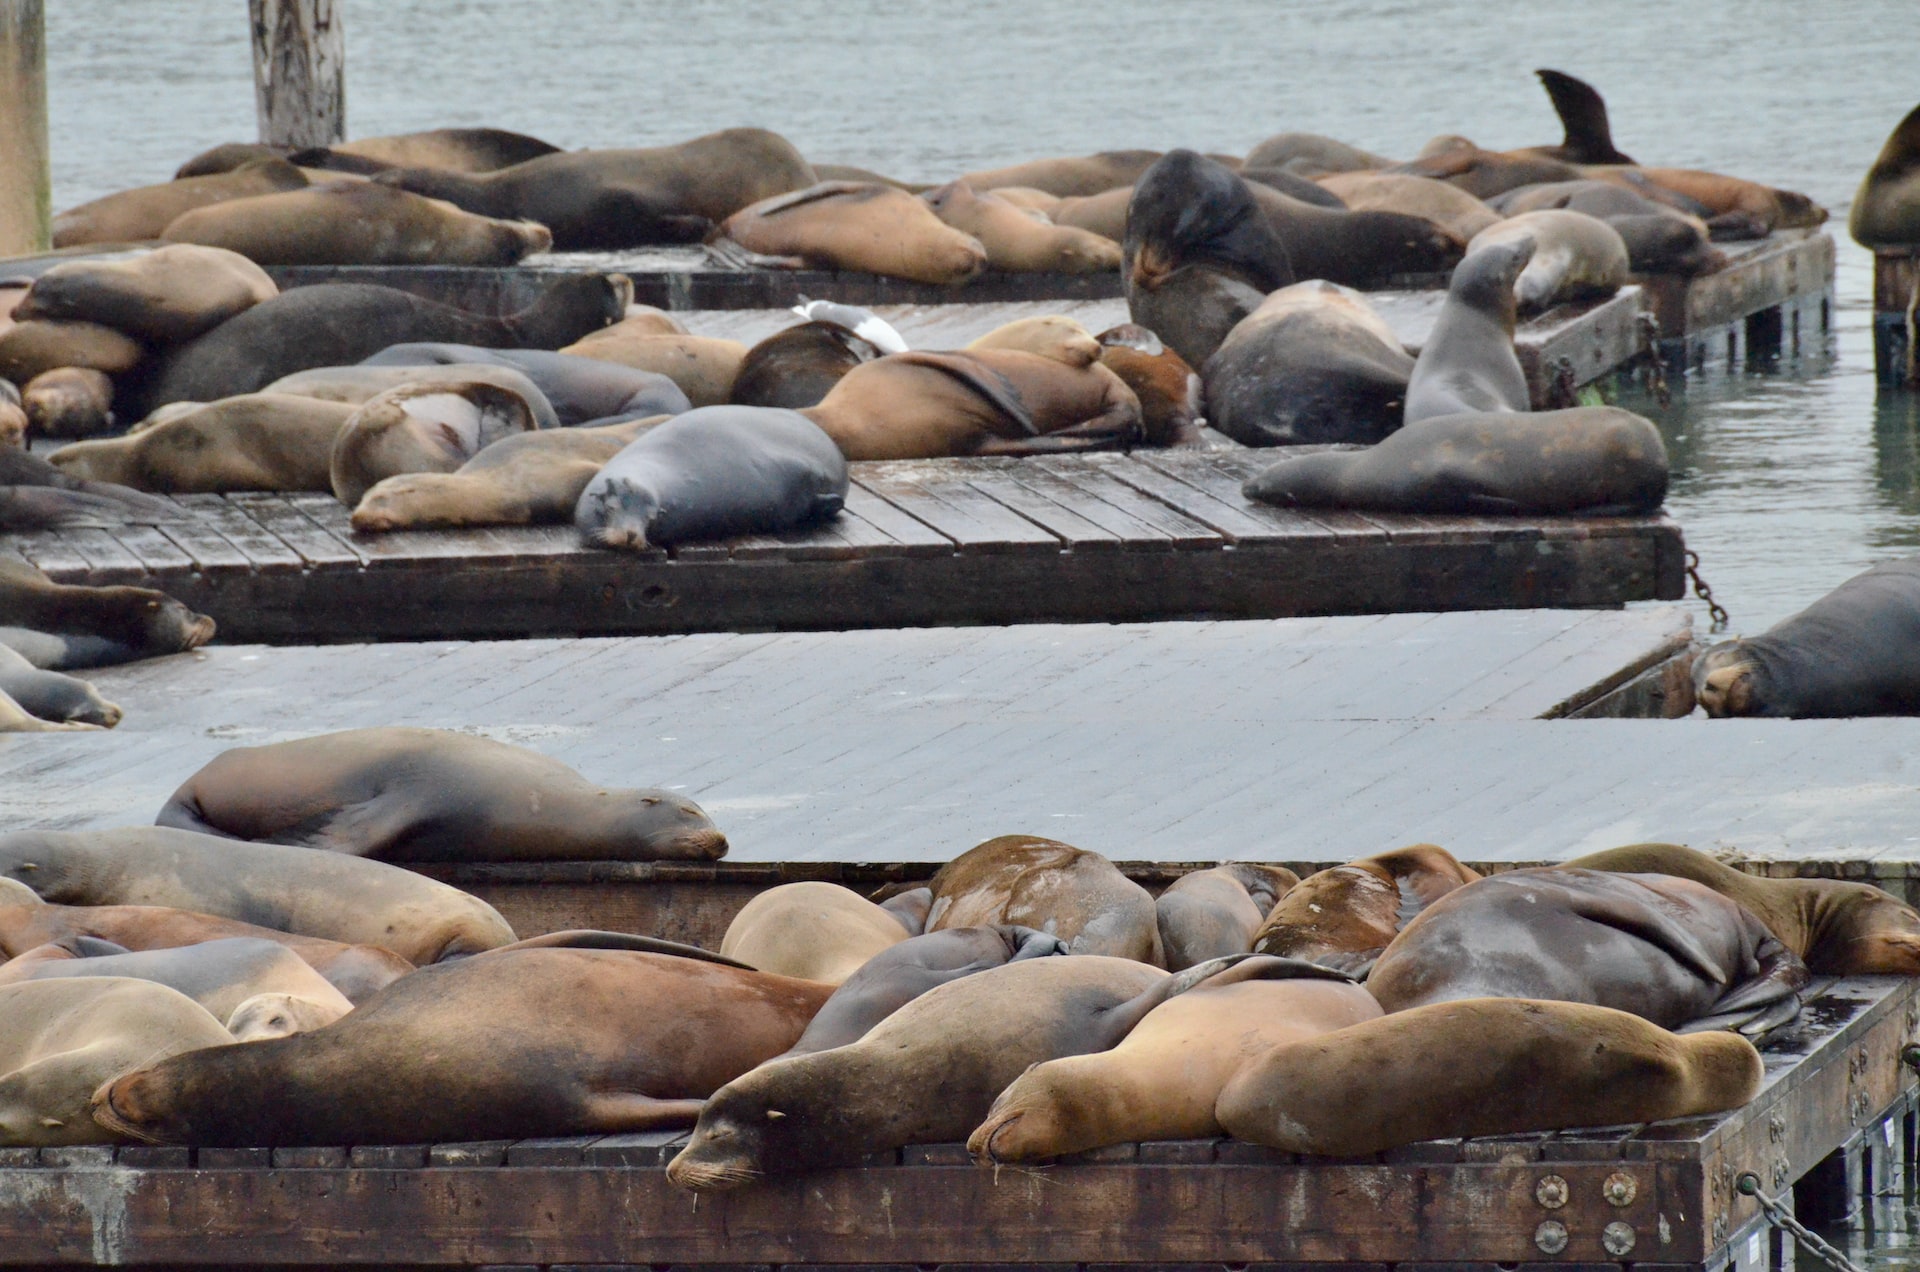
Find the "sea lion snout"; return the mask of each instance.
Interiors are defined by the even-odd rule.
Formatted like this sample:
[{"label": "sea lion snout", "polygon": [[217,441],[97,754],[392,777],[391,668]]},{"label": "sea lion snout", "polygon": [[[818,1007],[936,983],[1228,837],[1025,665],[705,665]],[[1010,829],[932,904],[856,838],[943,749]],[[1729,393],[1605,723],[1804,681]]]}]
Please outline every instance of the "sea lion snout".
[{"label": "sea lion snout", "polygon": [[90,1098],[89,1111],[96,1122],[107,1129],[144,1143],[159,1144],[171,1142],[157,1123],[151,1124],[144,1111],[145,1088],[151,1081],[150,1074],[143,1070],[121,1076],[101,1085]]}]

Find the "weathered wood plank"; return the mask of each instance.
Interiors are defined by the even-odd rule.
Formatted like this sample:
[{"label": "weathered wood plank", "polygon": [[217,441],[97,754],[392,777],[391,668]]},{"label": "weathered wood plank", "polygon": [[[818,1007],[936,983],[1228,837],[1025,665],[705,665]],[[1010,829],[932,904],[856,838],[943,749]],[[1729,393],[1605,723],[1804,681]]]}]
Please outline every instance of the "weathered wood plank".
[{"label": "weathered wood plank", "polygon": [[366,564],[367,556],[321,528],[284,497],[276,495],[234,495],[228,497],[233,507],[256,522],[261,528],[299,556],[306,566],[314,570],[358,570]]},{"label": "weathered wood plank", "polygon": [[961,553],[1056,552],[1062,547],[1060,538],[968,485],[960,472],[934,467],[943,461],[920,461],[914,464],[877,464],[859,474],[859,484],[952,540]]},{"label": "weathered wood plank", "polygon": [[[207,565],[224,558],[217,545],[224,540],[255,571],[268,574],[304,569],[305,561],[298,553],[270,533],[228,497],[216,494],[175,495],[175,501],[194,515],[195,520],[182,520],[161,528]],[[204,557],[198,555],[203,545],[208,555]]]}]

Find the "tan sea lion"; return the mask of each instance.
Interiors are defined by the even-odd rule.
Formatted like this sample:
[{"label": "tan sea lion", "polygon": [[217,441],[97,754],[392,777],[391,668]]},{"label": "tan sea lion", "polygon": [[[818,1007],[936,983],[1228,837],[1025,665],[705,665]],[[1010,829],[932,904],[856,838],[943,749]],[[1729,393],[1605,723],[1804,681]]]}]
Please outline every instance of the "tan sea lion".
[{"label": "tan sea lion", "polygon": [[1492,206],[1504,216],[1557,208],[1586,213],[1607,222],[1623,238],[1634,275],[1673,274],[1688,276],[1717,269],[1725,265],[1725,256],[1709,245],[1715,231],[1702,218],[1648,198],[1636,191],[1605,181],[1591,179],[1521,187],[1497,198]]},{"label": "tan sea lion", "polygon": [[1442,896],[1482,876],[1436,845],[1420,844],[1313,873],[1279,899],[1253,937],[1251,948],[1261,953],[1310,961],[1358,976],[1364,975],[1381,953],[1413,918]]},{"label": "tan sea lion", "polygon": [[75,906],[168,906],[344,944],[380,945],[419,965],[489,950],[514,941],[515,933],[494,908],[482,900],[415,872],[349,855],[203,835],[176,829],[147,826],[72,832],[22,831],[0,836],[0,882],[11,878],[51,902]]},{"label": "tan sea lion", "polygon": [[969,172],[961,177],[975,190],[995,190],[1006,185],[1040,190],[1061,198],[1093,195],[1122,186],[1131,186],[1161,156],[1161,152],[1148,150],[1105,151],[1084,157],[1039,159],[1001,168]]},{"label": "tan sea lion", "polygon": [[759,202],[732,215],[719,228],[719,233],[755,253],[798,258],[807,268],[866,272],[937,285],[961,285],[979,274],[988,264],[987,252],[976,239],[944,224],[922,200],[889,186],[843,182],[827,182]]},{"label": "tan sea lion", "polygon": [[147,350],[137,341],[116,329],[89,322],[29,320],[14,323],[0,335],[0,376],[22,386],[47,371],[69,367],[87,368],[112,376],[124,375],[141,365]]},{"label": "tan sea lion", "polygon": [[327,491],[331,489],[330,458],[335,439],[357,409],[351,405],[292,395],[256,393],[218,400],[119,438],[82,441],[54,452],[48,459],[63,471],[76,477],[116,482],[136,489],[174,493],[242,491]]},{"label": "tan sea lion", "polygon": [[73,261],[57,265],[36,279],[15,314],[16,318],[99,323],[158,346],[181,343],[278,294],[278,288],[257,264],[236,252],[189,244],[175,244],[123,258]]},{"label": "tan sea lion", "polygon": [[1085,367],[1101,359],[1102,347],[1081,323],[1063,315],[1046,315],[1020,319],[997,328],[977,338],[964,347],[968,351],[991,349],[1019,351],[1050,358],[1076,368]]},{"label": "tan sea lion", "polygon": [[249,1145],[421,1143],[469,1138],[615,1134],[687,1124],[713,1090],[790,1046],[832,989],[823,985],[669,955],[614,950],[531,948],[438,965],[408,977],[326,1029],[234,1049],[246,1053],[225,1064],[163,1062],[102,1087],[93,1101],[94,1117],[111,1130],[152,1142]]},{"label": "tan sea lion", "polygon": [[412,860],[711,860],[725,854],[726,838],[694,803],[667,791],[598,788],[564,764],[530,750],[463,733],[423,728],[369,728],[328,733],[288,742],[227,750],[189,777],[156,817],[156,824],[235,838],[320,848],[357,855]]},{"label": "tan sea lion", "polygon": [[344,155],[387,167],[427,167],[456,172],[489,172],[556,152],[560,149],[538,138],[495,128],[443,128],[425,131],[363,138],[337,143],[319,152],[307,151],[296,154],[295,159],[306,164]]},{"label": "tan sea lion", "polygon": [[1511,244],[1530,237],[1536,245],[1532,257],[1514,284],[1521,310],[1537,312],[1562,304],[1610,296],[1628,281],[1631,268],[1626,242],[1612,226],[1599,218],[1567,209],[1547,209],[1514,215],[1480,232],[1468,246],[1469,255],[1493,245]]},{"label": "tan sea lion", "polygon": [[103,372],[85,368],[66,367],[43,372],[22,387],[22,405],[28,426],[39,436],[62,438],[84,437],[107,431],[113,424],[112,405],[114,388],[112,379]]},{"label": "tan sea lion", "polygon": [[650,305],[630,304],[620,322],[595,335],[600,336],[609,336],[614,332],[623,330],[630,334],[687,335],[686,328],[669,312]]},{"label": "tan sea lion", "polygon": [[352,508],[375,485],[389,477],[412,473],[453,473],[495,441],[539,427],[527,399],[488,383],[467,382],[429,385],[407,385],[388,390],[357,407],[335,436],[329,459],[330,485],[336,497]]},{"label": "tan sea lion", "polygon": [[1447,182],[1483,201],[1524,185],[1576,179],[1583,175],[1583,169],[1572,163],[1525,150],[1503,152],[1484,150],[1465,137],[1444,134],[1429,141],[1412,161],[1392,167],[1388,171],[1425,177]]},{"label": "tan sea lion", "polygon": [[1158,967],[1164,964],[1153,899],[1102,855],[1056,841],[1027,835],[1006,835],[985,841],[945,864],[930,883],[933,897],[925,930],[1007,924],[1031,927],[1061,938],[1074,954],[1101,954],[1138,960]]},{"label": "tan sea lion", "polygon": [[1234,1137],[1291,1152],[1356,1158],[1424,1140],[1551,1131],[1583,1126],[1638,1124],[1736,1109],[1754,1097],[1764,1076],[1761,1058],[1746,1038],[1724,1032],[1677,1036],[1628,1013],[1573,1003],[1490,999],[1442,1003],[1391,1014],[1316,1038],[1277,1047],[1242,1070],[1222,1091],[1214,1110],[1221,1125]]},{"label": "tan sea lion", "polygon": [[8,985],[0,994],[0,1146],[106,1143],[122,1138],[93,1121],[87,1106],[95,1088],[129,1071],[184,1052],[228,1045],[235,1041],[219,1020],[191,999],[163,985],[116,976]]},{"label": "tan sea lion", "polygon": [[1127,185],[1089,195],[1060,199],[1048,213],[1050,219],[1058,226],[1077,228],[1118,242],[1124,240],[1127,223],[1127,210],[1133,196],[1133,186]]},{"label": "tan sea lion", "polygon": [[782,884],[755,895],[730,923],[719,948],[721,953],[764,971],[838,986],[879,952],[908,939],[908,932],[891,914],[847,888],[820,880]]},{"label": "tan sea lion", "polygon": [[1920,106],[1916,106],[1895,127],[1855,194],[1849,214],[1849,232],[1856,241],[1869,248],[1903,249],[1920,246]]},{"label": "tan sea lion", "polygon": [[552,234],[535,222],[499,220],[472,214],[446,203],[373,182],[350,181],[225,201],[184,213],[168,225],[160,237],[167,241],[226,248],[262,265],[382,265],[509,266],[552,246]]},{"label": "tan sea lion", "polygon": [[1829,212],[1805,194],[1717,173],[1671,168],[1594,167],[1579,174],[1616,183],[1706,217],[1710,226],[1723,219],[1750,221],[1768,231],[1792,228],[1813,228],[1825,222]]},{"label": "tan sea lion", "polygon": [[732,384],[749,350],[741,341],[720,338],[659,333],[652,318],[636,322],[628,320],[603,329],[559,350],[563,353],[591,357],[669,376],[696,408],[729,403]]},{"label": "tan sea lion", "polygon": [[[490,384],[524,398],[541,430],[559,430],[564,426],[552,403],[526,373],[514,367],[481,363],[453,363],[442,365],[365,365],[314,368],[279,378],[261,389],[262,393],[310,397],[357,407],[388,391],[404,385],[435,384],[441,385],[474,382]],[[154,421],[173,408],[163,408],[148,419]]]},{"label": "tan sea lion", "polygon": [[985,250],[989,268],[1009,272],[1045,272],[1079,274],[1118,271],[1122,256],[1117,240],[1077,228],[1053,224],[987,192],[977,192],[962,179],[921,195],[943,223],[978,240]]},{"label": "tan sea lion", "polygon": [[25,905],[43,904],[43,899],[33,889],[15,880],[0,876],[0,906]]},{"label": "tan sea lion", "polygon": [[1111,1050],[1044,1061],[1021,1074],[995,1100],[987,1116],[969,1135],[968,1150],[979,1160],[998,1163],[1050,1158],[1113,1144],[1158,1140],[1209,1138],[1223,1134],[1213,1108],[1222,1089],[1242,1070],[1271,1050],[1380,1017],[1381,1007],[1364,988],[1326,969],[1290,960],[1248,956],[1154,1008]]},{"label": "tan sea lion", "polygon": [[1123,323],[1100,333],[1096,338],[1101,346],[1101,362],[1135,392],[1142,409],[1144,439],[1148,445],[1175,446],[1190,440],[1198,426],[1202,410],[1202,378],[1152,331],[1133,323]]},{"label": "tan sea lion", "polygon": [[1502,219],[1499,214],[1471,194],[1445,182],[1407,174],[1365,171],[1331,174],[1318,178],[1318,183],[1338,196],[1352,210],[1386,210],[1420,217],[1446,227],[1465,241]]},{"label": "tan sea lion", "polygon": [[1034,187],[996,187],[992,192],[996,197],[1019,208],[1045,215],[1052,221],[1051,213],[1062,201],[1060,197]]},{"label": "tan sea lion", "polygon": [[1283,867],[1234,862],[1187,873],[1166,888],[1156,900],[1156,922],[1168,970],[1180,971],[1209,960],[1252,951],[1255,932],[1280,898],[1299,882],[1298,876]]},{"label": "tan sea lion", "polygon": [[92,243],[135,243],[158,239],[171,222],[189,210],[226,200],[301,188],[308,184],[307,174],[282,158],[260,157],[227,172],[194,177],[122,191],[60,212],[52,221],[52,244],[57,249]]}]

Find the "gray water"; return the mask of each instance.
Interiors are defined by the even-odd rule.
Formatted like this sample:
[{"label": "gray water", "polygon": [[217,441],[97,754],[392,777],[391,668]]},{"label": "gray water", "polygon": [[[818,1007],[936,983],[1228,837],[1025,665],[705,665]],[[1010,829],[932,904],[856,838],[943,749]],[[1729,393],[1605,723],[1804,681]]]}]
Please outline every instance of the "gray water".
[{"label": "gray water", "polygon": [[[1845,205],[1891,127],[1920,97],[1920,75],[1911,56],[1913,0],[1860,0],[1843,6],[1769,0],[1684,6],[1604,0],[1572,5],[1215,2],[1066,4],[1049,0],[979,0],[955,5],[577,0],[563,5],[514,0],[346,0],[349,133],[365,135],[450,125],[494,125],[531,133],[566,147],[660,144],[728,125],[757,124],[780,130],[817,161],[853,162],[917,180],[1047,154],[1180,145],[1238,153],[1278,130],[1321,131],[1388,155],[1410,155],[1434,133],[1461,132],[1492,148],[1558,141],[1557,122],[1530,71],[1548,65],[1588,78],[1606,94],[1619,147],[1643,162],[1711,168],[1805,191],[1833,210],[1840,255],[1834,336],[1775,368],[1695,377],[1665,410],[1629,398],[1663,425],[1676,463],[1670,507],[1739,631],[1758,631],[1875,561],[1920,544],[1920,411],[1912,394],[1877,395],[1872,377],[1870,257],[1844,237]],[[255,132],[245,6],[238,0],[58,0],[47,17],[56,206],[166,177],[193,152]]]}]

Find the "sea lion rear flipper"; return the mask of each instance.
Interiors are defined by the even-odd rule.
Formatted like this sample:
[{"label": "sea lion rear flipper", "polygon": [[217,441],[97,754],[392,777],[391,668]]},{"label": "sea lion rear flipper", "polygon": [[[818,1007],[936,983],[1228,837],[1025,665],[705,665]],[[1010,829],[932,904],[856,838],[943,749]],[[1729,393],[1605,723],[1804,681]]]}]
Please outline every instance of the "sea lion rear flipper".
[{"label": "sea lion rear flipper", "polygon": [[751,251],[730,238],[719,236],[716,231],[716,236],[710,237],[704,245],[709,256],[715,263],[728,268],[747,269],[775,269],[798,270],[806,268],[806,261],[802,257],[769,255]]},{"label": "sea lion rear flipper", "polygon": [[1729,1030],[1754,1039],[1795,1021],[1801,1008],[1800,990],[1811,981],[1811,974],[1800,958],[1776,937],[1768,936],[1754,950],[1758,968],[1753,976],[1730,989],[1708,1009],[1707,1015],[1682,1027],[1678,1032]]},{"label": "sea lion rear flipper", "polygon": [[1636,162],[1614,148],[1604,99],[1590,84],[1552,69],[1537,69],[1536,73],[1551,100],[1564,128],[1564,148],[1570,161],[1585,164],[1631,165]]}]

